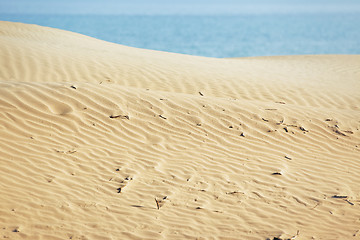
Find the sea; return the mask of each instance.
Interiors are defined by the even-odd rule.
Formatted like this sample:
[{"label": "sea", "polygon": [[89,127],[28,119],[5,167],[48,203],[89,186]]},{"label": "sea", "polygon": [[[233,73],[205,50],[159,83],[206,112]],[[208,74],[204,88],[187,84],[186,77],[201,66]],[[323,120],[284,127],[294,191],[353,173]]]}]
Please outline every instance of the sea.
[{"label": "sea", "polygon": [[69,14],[57,14],[53,15],[47,14],[0,14],[0,20],[35,24],[72,31],[110,42],[141,48],[193,55],[220,58],[285,55],[330,54],[360,54],[360,13],[329,13],[272,14],[209,15],[125,15]]}]

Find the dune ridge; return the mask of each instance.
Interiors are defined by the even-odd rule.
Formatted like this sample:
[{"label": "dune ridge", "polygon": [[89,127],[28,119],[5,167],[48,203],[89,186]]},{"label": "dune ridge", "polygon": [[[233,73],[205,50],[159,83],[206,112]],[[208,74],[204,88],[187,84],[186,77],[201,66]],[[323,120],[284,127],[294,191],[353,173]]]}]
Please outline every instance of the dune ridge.
[{"label": "dune ridge", "polygon": [[133,48],[110,43],[67,31],[19,23],[0,22],[0,204],[0,236],[12,239],[262,239],[277,237],[283,239],[360,239],[360,130],[360,55],[291,56],[226,59],[215,59]]}]

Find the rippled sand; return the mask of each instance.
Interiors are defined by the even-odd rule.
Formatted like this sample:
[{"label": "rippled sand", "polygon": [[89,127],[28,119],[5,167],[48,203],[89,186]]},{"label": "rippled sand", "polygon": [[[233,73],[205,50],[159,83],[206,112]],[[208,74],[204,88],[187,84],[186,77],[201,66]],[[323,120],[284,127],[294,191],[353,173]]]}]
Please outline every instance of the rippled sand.
[{"label": "rippled sand", "polygon": [[102,41],[78,34],[55,29],[18,23],[0,22],[0,237],[12,239],[262,239],[277,237],[283,239],[360,239],[360,55],[293,56],[222,59],[200,57],[132,48]]}]

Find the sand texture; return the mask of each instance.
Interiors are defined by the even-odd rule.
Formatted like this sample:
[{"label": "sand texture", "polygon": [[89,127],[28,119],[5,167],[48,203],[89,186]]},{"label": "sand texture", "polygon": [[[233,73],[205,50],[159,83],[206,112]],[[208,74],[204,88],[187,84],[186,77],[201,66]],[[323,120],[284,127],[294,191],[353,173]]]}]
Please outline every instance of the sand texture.
[{"label": "sand texture", "polygon": [[106,42],[71,32],[20,23],[0,22],[0,238],[15,239],[268,239],[360,239],[360,55],[295,56],[222,59],[200,57],[133,48]]}]

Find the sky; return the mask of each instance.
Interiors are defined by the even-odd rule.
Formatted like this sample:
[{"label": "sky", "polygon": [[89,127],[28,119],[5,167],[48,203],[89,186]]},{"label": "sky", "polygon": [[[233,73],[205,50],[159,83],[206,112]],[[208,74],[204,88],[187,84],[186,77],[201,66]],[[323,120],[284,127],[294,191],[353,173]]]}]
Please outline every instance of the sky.
[{"label": "sky", "polygon": [[185,14],[244,14],[248,13],[252,14],[275,13],[287,13],[308,12],[312,13],[321,12],[360,12],[360,0],[60,0],[0,0],[0,14],[128,14],[132,15],[137,14],[162,15],[171,14],[177,14],[181,15]]}]

